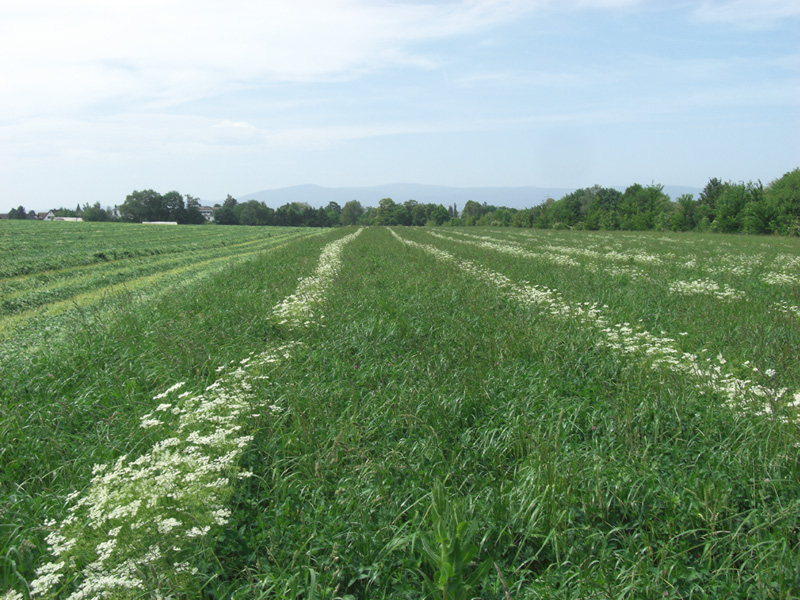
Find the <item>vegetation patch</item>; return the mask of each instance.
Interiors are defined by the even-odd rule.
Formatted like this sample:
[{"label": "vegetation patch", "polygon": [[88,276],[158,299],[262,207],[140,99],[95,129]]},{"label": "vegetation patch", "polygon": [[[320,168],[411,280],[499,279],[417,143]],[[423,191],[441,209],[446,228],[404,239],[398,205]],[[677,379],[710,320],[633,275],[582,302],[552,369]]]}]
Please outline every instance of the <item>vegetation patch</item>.
[{"label": "vegetation patch", "polygon": [[365,598],[785,598],[800,595],[800,505],[798,323],[800,248],[795,239],[643,233],[493,229],[370,228],[321,231],[319,236],[295,236],[183,286],[181,294],[110,297],[39,321],[51,329],[48,344],[34,322],[2,341],[3,466],[0,576],[8,598],[52,597]]}]

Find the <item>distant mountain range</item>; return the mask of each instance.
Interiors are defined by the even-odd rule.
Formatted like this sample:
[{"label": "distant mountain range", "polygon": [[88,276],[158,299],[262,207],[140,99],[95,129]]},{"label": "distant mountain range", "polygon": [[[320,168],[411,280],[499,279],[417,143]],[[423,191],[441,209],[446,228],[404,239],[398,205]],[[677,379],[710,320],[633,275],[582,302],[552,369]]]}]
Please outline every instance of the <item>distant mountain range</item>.
[{"label": "distant mountain range", "polygon": [[[327,206],[331,202],[335,202],[342,206],[350,200],[357,200],[364,206],[377,206],[382,198],[391,198],[399,204],[411,199],[423,204],[441,204],[446,207],[455,204],[460,210],[469,199],[479,203],[520,209],[532,207],[540,204],[548,198],[558,199],[572,192],[578,188],[555,188],[530,186],[518,187],[452,187],[431,185],[399,183],[365,187],[348,187],[330,188],[313,185],[301,185],[277,189],[257,191],[237,198],[239,202],[254,200],[262,201],[268,206],[275,208],[293,202],[306,203],[315,208]],[[665,186],[664,190],[673,200],[685,193],[698,194],[702,189],[683,186]]]}]

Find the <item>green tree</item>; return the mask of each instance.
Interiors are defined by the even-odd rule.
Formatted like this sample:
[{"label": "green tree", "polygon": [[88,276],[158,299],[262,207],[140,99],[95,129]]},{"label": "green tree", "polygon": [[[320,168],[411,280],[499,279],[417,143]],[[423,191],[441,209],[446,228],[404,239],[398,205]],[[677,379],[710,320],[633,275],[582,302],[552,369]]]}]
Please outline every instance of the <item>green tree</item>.
[{"label": "green tree", "polygon": [[800,235],[800,168],[796,168],[770,183],[765,192],[764,199],[768,207],[768,211],[772,216],[774,223],[772,227],[774,231],[786,235]]},{"label": "green tree", "polygon": [[747,184],[746,188],[747,196],[745,205],[740,214],[740,232],[748,234],[761,234],[774,233],[777,225],[775,218],[776,214],[766,199],[765,191],[760,181],[756,183],[751,182]]},{"label": "green tree", "polygon": [[291,226],[296,227],[303,225],[305,221],[307,211],[314,210],[306,203],[292,202],[279,207],[275,212],[275,225]]},{"label": "green tree", "polygon": [[264,226],[271,225],[274,212],[263,203],[256,200],[250,200],[238,205],[240,209],[238,220],[240,225],[259,226]]},{"label": "green tree", "polygon": [[125,201],[120,207],[120,213],[123,220],[130,222],[135,222],[168,220],[169,213],[165,206],[162,195],[151,189],[140,191],[135,191],[131,194],[127,196]]},{"label": "green tree", "polygon": [[715,202],[715,217],[713,221],[712,230],[717,232],[728,233],[738,232],[741,227],[740,216],[747,202],[748,191],[744,183],[735,184],[731,183],[726,183],[722,189]]},{"label": "green tree", "polygon": [[104,222],[110,220],[109,214],[106,210],[102,209],[99,202],[96,202],[93,206],[85,205],[81,212],[81,217],[86,221]]},{"label": "green tree", "polygon": [[22,220],[27,219],[27,214],[25,208],[21,205],[16,208],[12,208],[8,215],[8,219],[17,219]]},{"label": "green tree", "polygon": [[301,221],[301,225],[311,227],[326,227],[330,226],[330,222],[327,213],[324,208],[321,207],[317,209],[312,208],[311,206],[307,206],[303,212]]},{"label": "green tree", "polygon": [[341,206],[337,203],[332,201],[325,207],[326,216],[330,226],[339,226],[341,223],[341,217],[343,210]]},{"label": "green tree", "polygon": [[590,188],[589,203],[586,209],[586,213],[584,218],[587,229],[595,229],[614,230],[619,228],[617,207],[622,196],[621,192],[613,188],[605,188],[597,185]]},{"label": "green tree", "polygon": [[428,216],[428,220],[433,222],[436,225],[441,225],[448,221],[450,217],[449,211],[443,205],[440,204],[436,205],[430,205],[431,207]]},{"label": "green tree", "polygon": [[183,197],[176,191],[170,191],[162,196],[163,209],[166,215],[165,220],[178,222],[179,224],[183,224],[187,222],[187,216]]},{"label": "green tree", "polygon": [[364,214],[364,209],[358,200],[351,200],[344,204],[340,218],[341,224],[345,226],[358,224],[361,218]]},{"label": "green tree", "polygon": [[60,217],[79,217],[82,211],[76,211],[71,209],[67,209],[62,207],[54,211],[54,215]]},{"label": "green tree", "polygon": [[423,219],[420,225],[424,225],[427,220],[427,213],[424,205],[422,205],[413,199],[408,199],[403,205],[406,212],[407,219],[406,220],[408,225],[414,225],[414,212],[417,207],[422,206],[422,211],[417,210],[417,215]]},{"label": "green tree", "polygon": [[429,214],[431,209],[431,205],[427,205],[415,203],[410,209],[411,225],[414,226],[422,226],[426,225],[429,219]]},{"label": "green tree", "polygon": [[696,215],[696,220],[698,224],[704,219],[710,224],[715,220],[717,212],[717,201],[725,189],[726,184],[716,178],[711,178],[699,195],[695,211]]},{"label": "green tree", "polygon": [[640,230],[662,229],[667,225],[670,209],[670,201],[668,196],[663,193],[663,186],[659,184],[654,184],[644,187],[637,183],[628,187],[623,194],[619,204],[620,222],[620,229]]},{"label": "green tree", "polygon": [[690,231],[695,227],[694,216],[694,210],[696,203],[692,193],[681,195],[677,200],[675,209],[671,217],[670,226],[673,231]]},{"label": "green tree", "polygon": [[512,222],[512,226],[520,228],[531,228],[533,225],[533,213],[532,209],[524,209],[526,210],[521,210],[515,213]]},{"label": "green tree", "polygon": [[464,221],[466,225],[475,225],[480,218],[486,211],[484,210],[485,204],[482,206],[477,202],[469,199],[465,204],[460,216]]},{"label": "green tree", "polygon": [[199,200],[188,194],[185,197],[185,223],[199,225],[207,223],[205,217],[200,210],[201,206]]},{"label": "green tree", "polygon": [[546,229],[551,227],[554,223],[553,216],[553,208],[556,202],[553,198],[547,198],[543,203],[531,209],[531,219],[534,227],[541,229]]},{"label": "green tree", "polygon": [[214,214],[214,220],[216,224],[223,225],[238,225],[239,223],[238,218],[233,208],[230,206],[225,205],[216,210]]},{"label": "green tree", "polygon": [[[592,205],[596,200],[596,191],[597,187],[593,188],[581,188],[563,197],[555,203],[553,208],[554,212],[553,218],[558,222],[562,223],[569,227],[574,227],[580,223],[584,223]],[[600,219],[598,214],[592,216],[590,220],[590,229],[598,229]]]},{"label": "green tree", "polygon": [[[395,221],[398,215],[397,209],[398,205],[390,198],[382,198],[379,202],[373,224],[385,226],[392,225],[398,225]],[[400,207],[405,214],[405,209],[401,204]]]}]

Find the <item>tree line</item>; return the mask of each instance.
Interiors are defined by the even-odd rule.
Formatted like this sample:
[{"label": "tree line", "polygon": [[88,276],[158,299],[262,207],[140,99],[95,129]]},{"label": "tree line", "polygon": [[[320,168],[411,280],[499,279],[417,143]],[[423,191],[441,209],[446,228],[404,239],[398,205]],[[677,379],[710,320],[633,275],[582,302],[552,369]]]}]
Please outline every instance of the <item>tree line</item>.
[{"label": "tree line", "polygon": [[[596,185],[579,189],[557,200],[550,198],[536,206],[522,210],[468,200],[460,211],[456,205],[446,207],[441,204],[421,203],[413,199],[400,204],[389,198],[382,198],[376,207],[364,206],[356,199],[341,205],[333,201],[324,207],[315,208],[306,203],[293,202],[274,209],[257,200],[238,201],[229,194],[222,204],[215,205],[213,223],[221,225],[321,227],[354,225],[447,226],[507,226],[550,229],[695,231],[706,232],[800,235],[800,167],[764,186],[759,182],[724,182],[712,177],[696,199],[693,194],[684,194],[673,201],[658,184],[643,185],[636,183],[621,191]],[[74,210],[58,209],[55,216],[79,216],[88,221],[119,220],[130,222],[157,221],[175,221],[181,224],[205,224],[198,198],[172,191],[163,195],[150,189],[131,193],[117,211],[102,209],[98,203]],[[11,211],[18,218],[26,218],[24,207]]]},{"label": "tree line", "polygon": [[17,220],[36,219],[37,217],[36,212],[32,210],[27,212],[24,206],[21,205],[16,208],[12,208],[9,212],[7,216],[8,219],[19,219]]},{"label": "tree line", "polygon": [[[381,199],[378,207],[364,207],[355,199],[342,206],[335,202],[329,202],[327,206],[315,208],[304,202],[294,202],[285,204],[276,209],[266,206],[264,202],[255,200],[240,201],[228,194],[224,202],[214,206],[213,223],[220,225],[321,227],[355,225],[441,225],[457,216],[456,206],[446,208],[439,204],[419,204],[414,199],[398,205],[390,198]],[[178,192],[172,192],[162,195],[152,190],[144,190],[131,193],[119,208],[120,220],[132,222],[157,221],[176,221],[180,224],[185,223],[201,224],[205,222],[198,200],[186,195],[186,202]]]},{"label": "tree line", "polygon": [[524,227],[623,230],[658,230],[761,234],[800,235],[800,167],[777,179],[765,188],[760,181],[744,183],[723,182],[716,178],[711,179],[696,198],[691,194],[680,195],[674,203],[663,191],[663,186],[655,184],[644,186],[635,183],[624,191],[597,186],[577,190],[556,201],[549,200],[514,217],[516,224]]},{"label": "tree line", "polygon": [[362,209],[355,223],[369,225],[442,225],[465,226],[508,226],[549,229],[696,231],[703,232],[773,234],[800,236],[800,167],[785,174],[765,187],[759,182],[724,182],[712,177],[696,199],[693,194],[683,194],[673,202],[660,184],[643,185],[636,183],[622,191],[598,186],[579,189],[557,200],[550,198],[540,205],[521,210],[484,204],[468,200],[460,213],[455,206],[446,209],[440,205],[420,204],[413,200],[398,205],[388,198],[381,200],[377,208]]}]

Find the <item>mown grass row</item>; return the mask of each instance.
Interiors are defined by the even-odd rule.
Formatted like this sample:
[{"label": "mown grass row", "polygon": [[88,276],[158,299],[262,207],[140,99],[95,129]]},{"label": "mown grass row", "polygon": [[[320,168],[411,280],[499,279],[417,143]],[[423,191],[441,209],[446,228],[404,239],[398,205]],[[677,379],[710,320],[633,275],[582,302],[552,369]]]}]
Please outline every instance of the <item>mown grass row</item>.
[{"label": "mown grass row", "polygon": [[5,220],[0,225],[0,278],[5,278],[120,260],[188,252],[201,253],[211,249],[246,243],[287,232],[286,228],[239,228],[235,231],[212,226],[169,226],[115,223],[80,223],[13,221]]},{"label": "mown grass row", "polygon": [[3,525],[0,529],[0,574],[6,586],[32,580],[33,570],[44,556],[44,520],[63,517],[64,497],[88,484],[94,464],[108,463],[121,454],[143,452],[152,442],[152,433],[138,425],[140,418],[159,403],[152,398],[178,381],[200,390],[218,377],[217,369],[261,349],[281,334],[271,323],[268,309],[294,290],[298,278],[312,270],[322,248],[331,233],[296,240],[255,255],[242,264],[228,264],[226,270],[201,277],[188,273],[182,287],[171,287],[170,282],[160,282],[159,290],[145,288],[106,298],[38,323],[43,327],[22,329],[0,343],[0,406],[4,416],[0,429],[0,509]]},{"label": "mown grass row", "polygon": [[84,302],[86,298],[115,293],[121,289],[135,289],[143,285],[150,285],[152,279],[192,273],[206,272],[220,265],[229,265],[237,261],[245,260],[276,245],[284,243],[304,233],[295,230],[259,240],[218,248],[213,248],[200,253],[181,253],[145,258],[141,258],[63,270],[56,275],[45,273],[10,282],[1,283],[0,308],[0,334],[7,332],[17,324],[45,312],[51,314],[61,307]]}]

